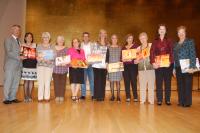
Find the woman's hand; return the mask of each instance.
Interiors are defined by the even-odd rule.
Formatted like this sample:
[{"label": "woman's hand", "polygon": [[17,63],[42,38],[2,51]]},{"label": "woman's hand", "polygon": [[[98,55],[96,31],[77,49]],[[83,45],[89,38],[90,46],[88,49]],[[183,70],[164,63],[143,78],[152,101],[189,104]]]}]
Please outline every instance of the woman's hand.
[{"label": "woman's hand", "polygon": [[140,61],[136,59],[135,61],[134,59],[134,64],[138,64]]},{"label": "woman's hand", "polygon": [[159,67],[160,66],[156,63],[153,63],[153,67],[154,69],[158,69]]},{"label": "woman's hand", "polygon": [[23,60],[28,58],[24,56],[20,56],[20,60]]}]

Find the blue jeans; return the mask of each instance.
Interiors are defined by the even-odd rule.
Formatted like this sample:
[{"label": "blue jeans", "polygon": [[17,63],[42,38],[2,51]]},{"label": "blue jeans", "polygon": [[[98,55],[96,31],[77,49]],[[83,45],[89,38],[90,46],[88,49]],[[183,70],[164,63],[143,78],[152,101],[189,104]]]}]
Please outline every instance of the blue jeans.
[{"label": "blue jeans", "polygon": [[88,76],[90,87],[90,92],[92,97],[94,94],[94,79],[93,68],[91,66],[86,69],[84,69],[84,84],[81,85],[81,94],[82,96],[86,96],[86,86],[87,78]]}]

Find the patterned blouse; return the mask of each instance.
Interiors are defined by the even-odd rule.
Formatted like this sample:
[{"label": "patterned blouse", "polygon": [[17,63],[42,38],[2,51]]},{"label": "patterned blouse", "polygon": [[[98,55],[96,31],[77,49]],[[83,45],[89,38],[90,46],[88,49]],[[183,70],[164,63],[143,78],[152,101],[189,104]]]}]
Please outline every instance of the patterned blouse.
[{"label": "patterned blouse", "polygon": [[181,44],[180,44],[177,42],[174,47],[174,58],[175,62],[174,66],[176,67],[180,67],[180,65],[179,60],[182,59],[190,59],[190,68],[196,68],[196,59],[195,44],[193,40],[191,39],[185,39],[185,41]]},{"label": "patterned blouse", "polygon": [[[68,65],[64,66],[54,66],[53,73],[60,74],[64,74],[68,72]],[[66,47],[60,50],[56,50],[56,57],[60,57],[68,55],[67,54],[67,48]]]},{"label": "patterned blouse", "polygon": [[105,69],[106,67],[106,60],[107,46],[105,45],[101,45],[97,43],[96,42],[93,46],[92,51],[92,53],[97,54],[101,54],[103,57],[103,59],[101,63],[95,63],[91,66],[95,68],[100,68]]}]

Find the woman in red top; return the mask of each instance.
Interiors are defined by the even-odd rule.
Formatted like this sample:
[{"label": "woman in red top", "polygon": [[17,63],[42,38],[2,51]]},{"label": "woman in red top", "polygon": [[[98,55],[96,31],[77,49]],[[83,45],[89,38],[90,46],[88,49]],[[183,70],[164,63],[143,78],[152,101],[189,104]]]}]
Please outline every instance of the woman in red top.
[{"label": "woman in red top", "polygon": [[[171,80],[173,68],[173,61],[174,63],[173,56],[173,52],[172,54],[173,49],[172,40],[166,37],[166,27],[164,24],[160,24],[162,25],[159,25],[158,34],[159,34],[158,38],[157,38],[153,41],[152,46],[150,52],[150,61],[153,66],[155,70],[156,78],[157,97],[157,103],[158,105],[162,105],[163,95],[163,82],[164,80],[165,92],[165,102],[167,105],[171,105],[170,99],[171,95]],[[165,60],[165,64],[162,59],[164,54],[168,59]],[[156,60],[159,56],[160,60]],[[166,63],[167,62],[169,63]],[[166,65],[163,65],[164,64]]]}]

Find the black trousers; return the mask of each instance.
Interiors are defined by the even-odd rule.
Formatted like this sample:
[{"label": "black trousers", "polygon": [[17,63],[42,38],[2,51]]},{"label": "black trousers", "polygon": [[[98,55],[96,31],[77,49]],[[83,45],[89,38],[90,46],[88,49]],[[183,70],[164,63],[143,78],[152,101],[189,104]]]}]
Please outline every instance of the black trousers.
[{"label": "black trousers", "polygon": [[193,80],[192,74],[187,73],[183,73],[182,74],[181,69],[182,68],[178,67],[177,66],[176,71],[177,85],[178,89],[177,87],[178,91],[178,100],[179,104],[183,106],[183,105],[187,105],[185,106],[190,105],[188,106],[192,105],[192,78]]},{"label": "black trousers", "polygon": [[105,97],[105,93],[106,79],[107,71],[106,69],[94,68],[93,67],[94,77],[94,99],[104,99]]},{"label": "black trousers", "polygon": [[125,86],[126,98],[131,98],[130,89],[130,85],[131,83],[133,93],[134,99],[137,99],[138,98],[137,89],[137,81],[138,69],[138,65],[134,64],[124,64],[124,73],[123,71],[124,82]]},{"label": "black trousers", "polygon": [[171,81],[173,69],[173,65],[169,66],[171,67],[164,68],[166,67],[159,68],[155,70],[156,80],[156,84],[157,100],[158,102],[162,102],[163,98],[163,83],[164,81],[165,95],[165,102],[170,102],[171,94]]}]

